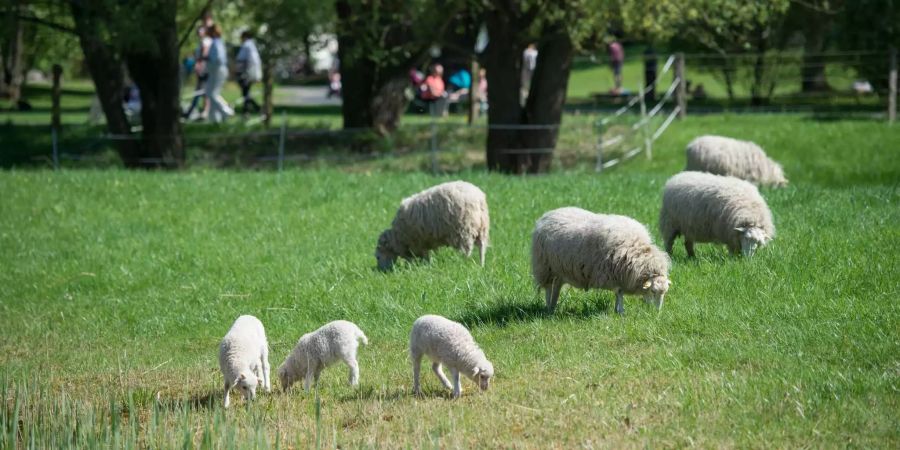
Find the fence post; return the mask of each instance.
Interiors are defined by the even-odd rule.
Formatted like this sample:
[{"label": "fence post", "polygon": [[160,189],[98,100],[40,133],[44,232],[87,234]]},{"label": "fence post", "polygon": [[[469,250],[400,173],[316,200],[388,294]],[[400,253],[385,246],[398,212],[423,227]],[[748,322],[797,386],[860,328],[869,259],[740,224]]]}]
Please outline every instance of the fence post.
[{"label": "fence post", "polygon": [[596,165],[595,170],[598,173],[602,172],[603,168],[603,125],[602,120],[598,120],[596,124],[597,136],[598,134],[597,143],[597,161]]},{"label": "fence post", "polygon": [[286,116],[285,111],[282,111],[282,120],[279,137],[278,160],[278,170],[279,174],[283,170],[284,152],[286,133]]},{"label": "fence post", "polygon": [[435,117],[437,101],[433,101],[430,105],[431,120],[430,127],[430,151],[431,159],[432,173],[436,174],[438,172],[437,149],[436,122]]},{"label": "fence post", "polygon": [[640,101],[640,116],[641,118],[639,123],[644,123],[641,127],[640,133],[643,138],[645,150],[648,160],[652,158],[651,140],[649,138],[648,133],[649,121],[651,119],[647,117],[647,111],[645,97],[645,87],[641,86],[639,89],[638,93]]},{"label": "fence post", "polygon": [[679,110],[678,117],[683,119],[686,115],[687,109],[687,97],[685,71],[685,59],[683,53],[676,53],[675,70],[675,76],[678,81],[678,85],[676,89],[676,100]]},{"label": "fence post", "polygon": [[59,165],[58,137],[61,126],[61,104],[60,100],[61,94],[61,83],[62,67],[58,64],[54,64],[52,68],[52,89],[51,94],[52,98],[51,117],[51,132],[53,159],[53,164],[54,170],[59,170]]},{"label": "fence post", "polygon": [[889,124],[893,124],[896,119],[898,80],[897,55],[897,48],[892,48],[890,52],[889,92],[888,103],[888,120]]},{"label": "fence post", "polygon": [[468,125],[472,125],[479,115],[480,99],[479,97],[480,93],[478,87],[480,83],[480,67],[477,59],[473,57],[470,68],[471,70],[471,80],[469,90],[469,108],[467,121]]}]

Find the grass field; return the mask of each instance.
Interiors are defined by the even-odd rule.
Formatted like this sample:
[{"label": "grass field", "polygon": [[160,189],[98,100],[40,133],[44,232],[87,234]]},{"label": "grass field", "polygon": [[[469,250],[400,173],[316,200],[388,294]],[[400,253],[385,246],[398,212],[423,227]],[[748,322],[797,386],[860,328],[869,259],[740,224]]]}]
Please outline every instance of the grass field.
[{"label": "grass field", "polygon": [[[469,171],[443,176],[386,171],[375,168],[295,170],[282,173],[210,171],[175,173],[108,171],[0,171],[0,368],[4,405],[0,410],[0,447],[222,448],[271,447],[592,448],[646,447],[897,448],[900,444],[900,308],[896,305],[900,234],[900,128],[869,121],[818,121],[800,115],[701,116],[677,123],[658,141],[654,160],[637,159],[600,175],[580,170],[524,179]],[[533,288],[529,270],[530,232],[537,217],[549,209],[569,205],[633,216],[655,231],[662,183],[683,166],[683,146],[694,136],[709,131],[754,139],[784,164],[791,186],[763,192],[776,217],[777,238],[750,260],[729,257],[723,247],[698,245],[698,260],[687,260],[683,247],[676,247],[670,292],[660,314],[636,298],[626,298],[624,318],[612,313],[613,293],[564,289],[556,316],[544,315],[542,295]],[[239,314],[256,314],[268,328],[272,365],[277,368],[300,335],[341,317],[355,322],[369,335],[370,345],[360,349],[361,387],[349,389],[343,365],[327,369],[317,392],[262,395],[248,409],[241,400],[223,411],[216,354],[219,340]],[[378,233],[388,225],[400,199],[429,185],[458,177],[474,182],[487,193],[493,218],[487,268],[446,249],[428,263],[403,264],[387,275],[375,271],[374,246]],[[410,323],[421,314],[438,313],[466,323],[497,369],[490,391],[482,393],[466,380],[463,398],[453,402],[426,369],[424,399],[410,396],[411,371],[406,353]]]}]

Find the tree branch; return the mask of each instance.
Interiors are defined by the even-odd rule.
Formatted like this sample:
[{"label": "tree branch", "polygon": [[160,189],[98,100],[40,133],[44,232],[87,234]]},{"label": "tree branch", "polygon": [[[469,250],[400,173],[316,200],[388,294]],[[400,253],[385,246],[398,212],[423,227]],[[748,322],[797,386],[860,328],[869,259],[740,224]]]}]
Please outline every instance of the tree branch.
[{"label": "tree branch", "polygon": [[33,23],[44,26],[59,31],[71,34],[76,34],[75,28],[71,27],[44,19],[36,16],[18,14],[16,17],[19,21],[20,20]]},{"label": "tree branch", "polygon": [[211,6],[214,0],[208,0],[204,6],[200,11],[198,15],[188,24],[187,29],[181,38],[178,43],[178,48],[180,49],[191,35],[194,29],[194,25],[202,18],[204,14]]}]

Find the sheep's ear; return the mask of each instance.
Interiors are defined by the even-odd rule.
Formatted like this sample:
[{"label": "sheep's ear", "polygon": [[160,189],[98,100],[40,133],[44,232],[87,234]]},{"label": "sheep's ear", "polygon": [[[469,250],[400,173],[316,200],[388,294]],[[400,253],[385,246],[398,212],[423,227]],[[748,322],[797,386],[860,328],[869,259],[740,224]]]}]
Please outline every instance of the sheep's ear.
[{"label": "sheep's ear", "polygon": [[474,368],[473,377],[478,375],[481,371],[482,370],[478,367]]},{"label": "sheep's ear", "polygon": [[239,376],[239,380],[245,380],[246,378],[246,374],[242,374]]},{"label": "sheep's ear", "polygon": [[649,289],[650,288],[652,284],[651,280],[648,280],[644,282],[642,289],[645,290]]},{"label": "sheep's ear", "polygon": [[740,233],[743,233],[747,231],[747,228],[745,227],[736,227],[735,230],[736,231]]}]

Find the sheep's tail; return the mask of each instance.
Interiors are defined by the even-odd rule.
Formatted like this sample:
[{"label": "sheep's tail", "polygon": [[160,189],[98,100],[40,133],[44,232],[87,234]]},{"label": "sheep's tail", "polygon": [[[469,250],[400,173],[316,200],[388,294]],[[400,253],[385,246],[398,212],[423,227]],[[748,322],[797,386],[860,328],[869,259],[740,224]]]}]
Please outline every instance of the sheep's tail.
[{"label": "sheep's tail", "polygon": [[364,345],[368,345],[368,340],[364,333],[360,330],[357,336],[358,341]]}]

